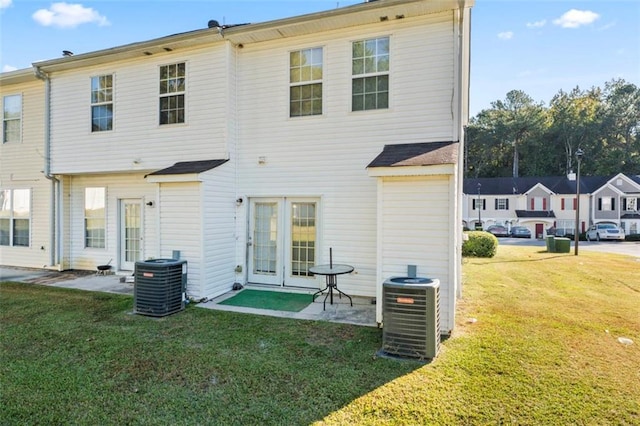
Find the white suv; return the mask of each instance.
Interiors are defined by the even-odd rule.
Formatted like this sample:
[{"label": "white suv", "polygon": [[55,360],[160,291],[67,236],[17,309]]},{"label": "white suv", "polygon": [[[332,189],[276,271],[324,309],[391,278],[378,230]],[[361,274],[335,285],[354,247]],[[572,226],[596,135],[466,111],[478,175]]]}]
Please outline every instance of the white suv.
[{"label": "white suv", "polygon": [[589,241],[597,240],[595,241],[606,240],[617,240],[624,241],[625,237],[624,231],[614,224],[610,223],[598,223],[590,227],[586,233],[586,239]]}]

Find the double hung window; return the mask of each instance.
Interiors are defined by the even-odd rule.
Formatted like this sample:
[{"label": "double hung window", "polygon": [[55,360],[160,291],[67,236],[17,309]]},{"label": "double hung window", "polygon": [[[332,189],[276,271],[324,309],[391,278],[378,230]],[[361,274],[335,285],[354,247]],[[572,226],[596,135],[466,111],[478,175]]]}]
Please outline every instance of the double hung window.
[{"label": "double hung window", "polygon": [[108,131],[113,129],[113,75],[103,75],[91,78],[91,106],[92,128],[92,132]]},{"label": "double hung window", "polygon": [[0,245],[7,246],[19,246],[28,247],[30,244],[30,227],[31,205],[31,189],[14,189],[12,190],[0,190]]},{"label": "double hung window", "polygon": [[186,63],[178,63],[160,67],[159,86],[159,122],[161,125],[168,124],[185,123],[185,103],[186,81]]},{"label": "double hung window", "polygon": [[615,198],[613,197],[602,197],[598,199],[598,210],[601,211],[615,211]]},{"label": "double hung window", "polygon": [[3,143],[12,142],[20,142],[21,138],[21,129],[22,125],[21,121],[22,117],[22,95],[17,95],[3,96]]},{"label": "double hung window", "polygon": [[290,52],[290,117],[317,115],[322,114],[323,82],[323,49],[319,47]]},{"label": "double hung window", "polygon": [[106,248],[106,243],[105,239],[106,231],[106,189],[103,187],[89,187],[85,189],[84,225],[85,223],[85,248]]},{"label": "double hung window", "polygon": [[495,201],[495,210],[508,210],[509,208],[509,200],[506,198],[497,198]]},{"label": "double hung window", "polygon": [[390,52],[389,36],[352,42],[352,111],[357,111],[379,109],[385,109],[389,107],[389,86]]}]

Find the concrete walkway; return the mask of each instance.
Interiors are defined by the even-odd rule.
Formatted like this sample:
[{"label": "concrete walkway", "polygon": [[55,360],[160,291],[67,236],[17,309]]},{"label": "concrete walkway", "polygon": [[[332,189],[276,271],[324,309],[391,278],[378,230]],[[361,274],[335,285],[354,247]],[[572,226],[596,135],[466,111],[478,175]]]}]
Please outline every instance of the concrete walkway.
[{"label": "concrete walkway", "polygon": [[[377,327],[375,311],[376,307],[371,298],[353,297],[353,306],[349,306],[349,299],[335,295],[333,306],[327,300],[326,309],[323,309],[324,295],[320,295],[314,302],[300,312],[290,312],[232,306],[218,304],[222,301],[237,294],[237,290],[230,292],[211,300],[202,303],[198,303],[194,306],[208,309],[277,317],[351,324],[366,326]],[[125,281],[126,276],[114,275],[98,275],[89,271],[67,271],[61,272],[39,269],[23,268],[0,266],[0,281],[11,281],[81,290],[134,295],[134,283]],[[270,289],[258,288],[265,291],[274,291]]]}]

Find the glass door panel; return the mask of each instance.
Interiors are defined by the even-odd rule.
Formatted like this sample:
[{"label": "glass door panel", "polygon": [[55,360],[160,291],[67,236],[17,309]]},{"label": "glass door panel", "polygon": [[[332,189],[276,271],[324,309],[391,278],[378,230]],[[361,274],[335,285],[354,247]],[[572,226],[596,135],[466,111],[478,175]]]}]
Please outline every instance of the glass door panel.
[{"label": "glass door panel", "polygon": [[279,222],[280,218],[279,212],[280,208],[278,201],[252,201],[251,206],[252,216],[251,221],[249,243],[249,281],[262,284],[275,284],[280,285],[282,281],[280,254],[281,239]]},{"label": "glass door panel", "polygon": [[142,235],[141,200],[121,200],[120,223],[120,270],[134,270],[135,262],[141,260],[142,256]]}]

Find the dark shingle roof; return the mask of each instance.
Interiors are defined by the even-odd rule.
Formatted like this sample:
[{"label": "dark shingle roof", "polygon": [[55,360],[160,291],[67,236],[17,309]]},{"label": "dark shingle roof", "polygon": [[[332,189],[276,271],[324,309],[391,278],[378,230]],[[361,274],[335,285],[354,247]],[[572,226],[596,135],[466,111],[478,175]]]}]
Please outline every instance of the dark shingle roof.
[{"label": "dark shingle roof", "polygon": [[459,146],[458,142],[449,141],[447,142],[434,142],[401,144],[385,145],[383,151],[366,167],[386,167],[409,166],[422,166],[446,164],[453,164],[457,163]]},{"label": "dark shingle roof", "polygon": [[[557,194],[576,194],[576,180],[570,180],[565,176],[559,177],[521,177],[517,178],[509,177],[483,178],[465,178],[463,184],[463,190],[465,194],[478,194],[478,184],[480,184],[480,194],[503,195],[507,195],[524,194],[538,184],[543,185],[551,191]],[[612,177],[594,176],[581,176],[580,183],[580,189],[581,193],[592,193],[607,183]]]},{"label": "dark shingle roof", "polygon": [[175,163],[173,166],[150,173],[149,176],[158,175],[170,175],[185,174],[200,173],[217,167],[227,162],[229,159],[218,159],[214,160],[191,161]]}]

